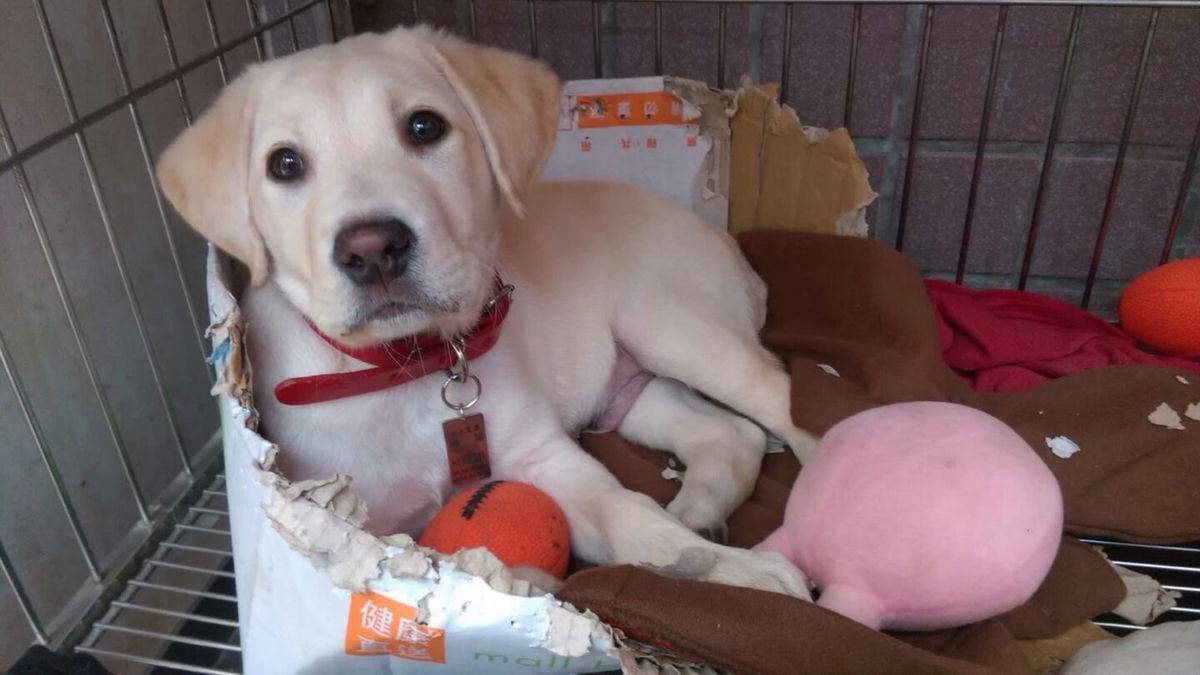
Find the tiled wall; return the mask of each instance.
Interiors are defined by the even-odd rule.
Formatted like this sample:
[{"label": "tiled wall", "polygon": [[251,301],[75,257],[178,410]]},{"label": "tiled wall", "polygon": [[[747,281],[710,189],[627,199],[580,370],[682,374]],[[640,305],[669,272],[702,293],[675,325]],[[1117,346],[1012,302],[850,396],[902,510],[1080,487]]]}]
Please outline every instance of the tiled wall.
[{"label": "tiled wall", "polygon": [[[1150,9],[1098,7],[1084,11],[1033,260],[1030,287],[1078,302],[1091,260],[1150,17]],[[1021,265],[1072,17],[1072,7],[1010,7],[1007,17],[966,268],[968,283],[1011,287]],[[1161,9],[1091,307],[1107,314],[1124,281],[1157,264],[1200,113],[1200,11],[1200,7]],[[959,252],[999,10],[996,6],[939,6],[930,33],[918,147],[905,230],[905,248],[927,274],[953,276]],[[869,217],[877,237],[896,241],[924,13],[923,6],[865,6],[861,8],[858,57],[848,123],[881,197]],[[535,2],[540,55],[567,78],[650,75],[655,67],[653,2]],[[854,6],[794,5],[786,98],[806,123],[829,127],[844,124]],[[779,81],[783,73],[785,8],[778,4],[734,2],[726,4],[724,84],[731,87],[745,73],[757,80]],[[717,3],[662,3],[663,72],[717,83],[720,10]],[[413,21],[415,3],[420,20],[469,33],[467,0],[421,0],[413,2],[355,2],[357,29],[378,30]],[[529,53],[529,3],[524,0],[475,0],[478,40]],[[1172,256],[1200,255],[1194,198],[1185,212]],[[600,17],[601,63],[597,69],[593,45],[593,15]],[[1200,179],[1192,179],[1195,198]]]}]

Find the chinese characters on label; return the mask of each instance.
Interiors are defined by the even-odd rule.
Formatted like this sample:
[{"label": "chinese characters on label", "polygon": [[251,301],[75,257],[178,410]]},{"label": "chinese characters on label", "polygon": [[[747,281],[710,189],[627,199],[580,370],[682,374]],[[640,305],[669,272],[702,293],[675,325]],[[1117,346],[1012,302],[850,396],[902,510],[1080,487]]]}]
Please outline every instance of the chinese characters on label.
[{"label": "chinese characters on label", "polygon": [[408,659],[441,663],[445,662],[444,630],[419,624],[416,620],[417,609],[381,595],[369,592],[352,594],[345,638],[346,654],[367,656],[378,655],[390,655]]}]

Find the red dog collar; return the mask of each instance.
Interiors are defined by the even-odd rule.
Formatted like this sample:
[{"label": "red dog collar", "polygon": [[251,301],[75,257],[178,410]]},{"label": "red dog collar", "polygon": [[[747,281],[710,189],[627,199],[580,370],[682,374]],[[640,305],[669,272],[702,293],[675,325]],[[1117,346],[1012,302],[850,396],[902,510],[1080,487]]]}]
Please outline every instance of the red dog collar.
[{"label": "red dog collar", "polygon": [[[444,371],[454,365],[457,359],[454,349],[447,340],[436,336],[426,335],[411,336],[380,345],[360,348],[345,346],[309,324],[323,340],[342,353],[377,367],[355,371],[290,378],[279,383],[273,391],[277,400],[284,405],[304,405],[361,395],[404,384],[427,375]],[[512,287],[505,286],[497,276],[497,295],[489,304],[477,325],[462,338],[464,355],[468,359],[478,358],[491,349],[498,339],[501,326],[508,312]]]}]

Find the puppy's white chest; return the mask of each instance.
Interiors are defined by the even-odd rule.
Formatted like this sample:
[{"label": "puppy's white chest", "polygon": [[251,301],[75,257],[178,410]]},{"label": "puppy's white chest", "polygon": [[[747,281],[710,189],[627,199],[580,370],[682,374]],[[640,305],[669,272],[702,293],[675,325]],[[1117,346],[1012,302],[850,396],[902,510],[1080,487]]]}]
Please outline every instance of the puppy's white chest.
[{"label": "puppy's white chest", "polygon": [[416,531],[435,513],[449,493],[451,485],[442,421],[454,415],[440,400],[440,377],[427,377],[401,387],[309,406],[285,406],[272,401],[270,414],[263,417],[272,421],[271,436],[285,449],[280,458],[286,473],[298,479],[315,478],[337,472],[352,477],[352,489],[369,504],[368,529],[377,534]]},{"label": "puppy's white chest", "polygon": [[285,378],[351,371],[370,367],[332,351],[270,287],[248,293],[243,301],[250,324],[257,330],[251,343],[257,400],[267,435],[281,447],[279,458],[284,474],[295,480],[322,478],[339,472],[352,478],[352,489],[368,503],[368,530],[377,534],[417,531],[440,507],[451,488],[442,422],[457,415],[442,402],[441,388],[445,378],[438,373],[379,391],[307,405],[284,405],[273,396],[274,387]]}]

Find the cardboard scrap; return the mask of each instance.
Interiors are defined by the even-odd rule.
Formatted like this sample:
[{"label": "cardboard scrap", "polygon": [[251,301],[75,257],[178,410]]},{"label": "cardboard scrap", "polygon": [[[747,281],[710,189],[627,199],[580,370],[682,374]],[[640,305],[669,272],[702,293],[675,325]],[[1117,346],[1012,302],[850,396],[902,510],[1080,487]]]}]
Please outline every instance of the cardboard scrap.
[{"label": "cardboard scrap", "polygon": [[841,378],[840,373],[832,366],[827,364],[819,363],[818,366],[822,371],[826,373]]},{"label": "cardboard scrap", "polygon": [[1137,625],[1148,625],[1176,604],[1175,600],[1181,596],[1180,592],[1166,590],[1154,579],[1148,575],[1133,571],[1112,562],[1102,546],[1091,547],[1104,558],[1119,576],[1126,588],[1126,596],[1113,612]]},{"label": "cardboard scrap", "polygon": [[1113,564],[1126,588],[1126,597],[1112,612],[1137,625],[1148,625],[1164,613],[1176,605],[1176,600],[1182,596],[1181,592],[1165,590],[1153,577]]},{"label": "cardboard scrap", "polygon": [[1190,419],[1200,421],[1200,402],[1188,404],[1186,409],[1184,415]]},{"label": "cardboard scrap", "polygon": [[737,110],[730,122],[731,137],[729,230],[734,234],[757,227],[860,236],[869,234],[864,212],[878,195],[870,187],[866,167],[858,157],[848,131],[843,128],[832,131],[803,125],[792,108],[777,102],[778,86],[773,84],[753,85],[745,78],[736,93]]},{"label": "cardboard scrap", "polygon": [[1064,436],[1059,436],[1055,437],[1048,437],[1044,440],[1053,454],[1061,458],[1065,459],[1069,458],[1080,451],[1081,449],[1074,441]]},{"label": "cardboard scrap", "polygon": [[1171,406],[1164,402],[1159,405],[1148,417],[1148,421],[1153,424],[1174,430],[1185,430],[1180,415]]}]

